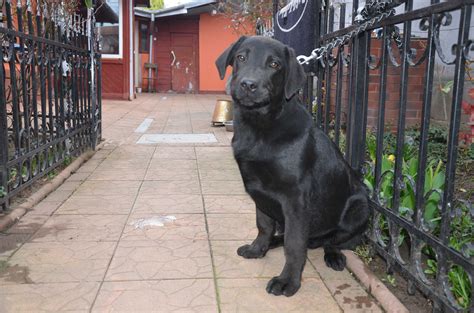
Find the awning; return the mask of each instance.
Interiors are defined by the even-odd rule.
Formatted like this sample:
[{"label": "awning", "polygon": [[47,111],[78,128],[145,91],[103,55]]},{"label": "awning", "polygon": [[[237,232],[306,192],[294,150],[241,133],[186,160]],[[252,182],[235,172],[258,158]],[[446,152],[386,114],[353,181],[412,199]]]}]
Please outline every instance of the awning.
[{"label": "awning", "polygon": [[[101,23],[110,23],[112,24],[119,23],[119,17],[117,13],[108,5],[106,0],[97,0],[95,8],[96,8],[96,22]],[[87,9],[85,5],[85,1],[83,0],[81,1],[81,5],[79,7],[79,14],[85,17],[87,16]]]},{"label": "awning", "polygon": [[149,7],[150,5],[150,0],[135,0],[134,5],[135,6],[140,6]]}]

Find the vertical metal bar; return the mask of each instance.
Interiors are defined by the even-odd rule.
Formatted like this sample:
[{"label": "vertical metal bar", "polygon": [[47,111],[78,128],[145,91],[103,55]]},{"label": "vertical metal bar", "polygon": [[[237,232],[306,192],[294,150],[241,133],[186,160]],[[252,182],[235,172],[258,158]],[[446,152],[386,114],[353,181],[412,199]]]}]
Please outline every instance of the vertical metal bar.
[{"label": "vertical metal bar", "polygon": [[[45,70],[45,64],[47,57],[45,51],[46,46],[42,43],[38,43],[39,47],[38,52],[39,63],[40,81],[40,86],[41,108],[41,122],[42,138],[42,142],[45,143],[47,136],[47,123],[46,116],[47,118],[46,111],[47,113],[46,106],[46,93]],[[40,39],[42,36],[42,19],[40,13],[40,9],[41,5],[37,3],[36,27],[37,31],[37,35]]]},{"label": "vertical metal bar", "polygon": [[385,108],[387,93],[387,75],[388,69],[387,50],[390,43],[389,35],[386,27],[384,27],[383,32],[383,36],[381,42],[381,46],[382,54],[381,59],[380,80],[379,105],[377,121],[376,149],[376,156],[374,174],[375,187],[374,190],[373,197],[378,200],[379,191],[377,187],[380,180],[382,174],[381,171],[382,163],[384,131],[385,127]]},{"label": "vertical metal bar", "polygon": [[[28,54],[31,54],[31,58],[28,61],[30,67],[31,85],[32,89],[31,98],[31,102],[33,113],[33,123],[34,139],[35,147],[37,147],[39,143],[39,131],[38,110],[37,95],[38,91],[36,71],[36,62],[37,58],[36,53],[36,49],[37,43],[33,40],[30,42],[31,46],[27,48],[29,49]],[[28,31],[31,36],[34,36],[35,33],[33,23],[32,10],[31,1],[27,1],[27,13],[28,27]]]},{"label": "vertical metal bar", "polygon": [[98,136],[96,136],[97,139],[100,143],[102,136],[101,138],[102,130],[102,97],[101,93],[102,83],[102,67],[101,58],[99,54],[97,57],[97,95],[98,115],[98,123],[97,128]]},{"label": "vertical metal bar", "polygon": [[[325,105],[324,110],[325,114],[324,121],[324,130],[327,135],[329,131],[330,118],[331,104],[331,88],[332,74],[333,66],[332,68],[328,56],[326,63],[325,86]],[[328,32],[331,33],[334,29],[334,9],[332,6],[329,10]]]},{"label": "vertical metal bar", "polygon": [[[20,71],[22,90],[23,117],[23,134],[24,132],[23,138],[25,138],[26,146],[21,148],[26,148],[26,152],[29,152],[31,148],[30,145],[31,136],[30,131],[30,118],[29,120],[30,112],[29,93],[28,88],[26,68],[27,58],[26,59],[27,53],[25,49],[24,39],[21,37],[19,37],[19,48],[21,56],[20,65]],[[18,30],[21,34],[23,31],[23,14],[22,1],[17,1],[17,12]]]},{"label": "vertical metal bar", "polygon": [[[60,131],[61,133],[60,124],[60,115],[59,111],[60,109],[59,98],[58,93],[59,95],[59,88],[58,83],[59,85],[58,63],[60,64],[58,52],[58,47],[52,46],[53,55],[52,60],[51,68],[52,66],[53,71],[52,75],[53,81],[52,85],[54,94],[54,111],[53,116],[54,120],[54,124],[51,125],[54,131],[54,139],[61,137]],[[60,40],[59,26],[57,26],[58,21],[56,16],[52,21],[52,26],[51,24],[52,32],[52,40]],[[53,159],[55,160],[56,155]]]},{"label": "vertical metal bar", "polygon": [[[317,79],[316,84],[316,103],[317,107],[316,118],[316,126],[321,127],[322,108],[321,104],[322,100],[322,82],[324,78],[323,72],[324,74],[323,68],[320,62],[316,61],[314,64],[314,71],[316,74]],[[319,48],[321,44],[320,39],[324,32],[325,34],[324,21],[324,12],[322,9],[322,4],[319,0],[314,2],[315,7],[314,11],[315,17],[315,23],[314,36],[315,48]],[[313,110],[312,105],[314,103],[314,99],[311,99],[311,110]]]},{"label": "vertical metal bar", "polygon": [[94,8],[88,8],[88,31],[89,41],[90,73],[90,88],[91,92],[90,96],[91,100],[92,120],[91,140],[92,148],[95,149],[97,141],[97,135],[96,130],[97,122],[97,118],[96,114],[97,106],[96,81],[96,77],[95,73],[96,69],[96,51],[95,53],[96,44],[94,32],[95,17],[94,16]]},{"label": "vertical metal bar", "polygon": [[[87,123],[84,98],[85,96],[85,81],[84,58],[84,52],[79,52],[77,58],[77,62],[78,82],[77,81],[78,94],[79,118],[80,128],[84,127]],[[79,48],[85,50],[86,48],[84,41],[83,24],[83,20],[79,16],[79,40],[78,44]],[[81,134],[81,141],[84,137],[84,131],[81,131],[80,136]]]},{"label": "vertical metal bar", "polygon": [[[54,98],[53,91],[55,84],[53,75],[55,66],[54,62],[54,47],[49,44],[46,44],[46,61],[47,59],[46,73],[48,101],[48,112],[49,134],[49,141],[55,140],[54,139],[55,120],[54,115],[55,115],[54,110],[55,105],[54,104],[55,100]],[[54,40],[54,21],[50,15],[50,19],[45,19],[45,38]],[[49,22],[49,30],[48,27],[48,20]],[[48,160],[50,158],[47,156]]]},{"label": "vertical metal bar", "polygon": [[323,106],[323,82],[325,78],[324,72],[325,74],[324,67],[320,64],[323,62],[318,60],[317,62],[320,63],[318,66],[317,83],[317,104],[316,119],[316,123],[317,127],[321,128],[322,124]]},{"label": "vertical metal bar", "polygon": [[[78,113],[78,89],[77,87],[78,77],[76,64],[77,60],[77,51],[70,51],[71,55],[70,54],[71,66],[71,94],[72,92],[71,100],[73,105],[72,114],[72,129],[75,130],[80,124],[78,118],[79,118]],[[76,30],[76,18],[77,17],[73,16],[73,24],[70,43],[75,47],[78,47],[78,38]],[[75,141],[75,138],[72,138],[73,142]]]},{"label": "vertical metal bar", "polygon": [[[346,138],[345,157],[350,163],[351,145],[351,141],[353,129],[352,114],[353,114],[354,100],[353,94],[354,86],[354,78],[356,75],[356,63],[358,51],[358,37],[351,39],[350,50],[350,60],[349,77],[348,100],[348,112],[346,134]],[[354,24],[359,4],[359,0],[352,0],[352,24]]]},{"label": "vertical metal bar", "polygon": [[[15,149],[15,154],[18,155],[20,154],[21,140],[20,135],[21,119],[20,114],[18,94],[16,72],[16,58],[15,37],[9,39],[9,51],[11,51],[11,54],[9,62],[10,82],[11,89],[12,107],[13,132]],[[12,9],[10,1],[6,1],[5,6],[6,6],[7,24],[7,29],[13,29]]]},{"label": "vertical metal bar", "polygon": [[[428,134],[430,125],[432,96],[436,49],[434,43],[434,31],[436,20],[434,15],[430,15],[427,43],[427,57],[424,84],[422,115],[420,134],[420,141],[418,159],[418,165],[416,181],[414,216],[414,226],[420,229],[424,211],[425,197],[424,187],[425,185],[425,174],[427,163],[428,141]],[[413,236],[412,240],[410,256],[410,262],[409,266],[412,272],[415,273],[418,265],[421,261],[421,250],[423,243],[417,236]],[[415,287],[412,281],[408,281],[408,293],[415,294]]]},{"label": "vertical metal bar", "polygon": [[370,33],[366,32],[357,37],[355,42],[356,56],[353,60],[357,63],[352,64],[353,69],[351,98],[354,100],[350,104],[350,132],[348,133],[349,139],[347,143],[348,149],[348,154],[347,156],[350,164],[354,169],[359,170],[361,169],[363,162],[363,152],[365,148],[364,135],[366,125],[364,124],[366,112],[365,103],[367,84],[367,64]]},{"label": "vertical metal bar", "polygon": [[[403,183],[403,179],[402,174],[404,142],[406,111],[408,94],[407,90],[408,84],[409,64],[407,60],[410,47],[411,35],[411,21],[404,21],[404,35],[402,57],[401,83],[400,90],[400,98],[397,131],[394,173],[393,186],[393,196],[391,206],[391,210],[398,214],[400,203],[400,194]],[[389,253],[398,259],[401,260],[398,249],[399,228],[397,224],[393,223],[389,223],[390,227],[390,242]],[[410,0],[405,3],[405,11],[411,11],[414,3]]]},{"label": "vertical metal bar", "polygon": [[[65,121],[65,104],[64,100],[65,96],[64,83],[64,77],[65,73],[63,71],[63,61],[65,61],[65,54],[64,49],[58,47],[59,56],[58,54],[57,70],[56,72],[58,76],[57,81],[59,96],[59,118],[58,125],[59,129],[58,134],[58,138],[66,134]],[[61,23],[57,22],[57,29],[58,41],[64,43],[64,34],[65,30],[61,28]],[[62,145],[62,142],[59,144]]]},{"label": "vertical metal bar", "polygon": [[[335,119],[335,142],[337,146],[339,146],[340,138],[341,118],[341,114],[342,90],[344,65],[343,62],[344,62],[343,58],[344,46],[339,48],[338,58],[337,79],[336,77],[337,82],[336,89],[336,106],[335,110],[336,114]],[[343,29],[345,25],[345,17],[346,3],[342,3],[340,8],[340,12],[339,29]]]},{"label": "vertical metal bar", "polygon": [[348,97],[347,105],[348,107],[348,113],[346,129],[346,148],[345,154],[346,160],[350,161],[351,149],[351,142],[354,125],[353,118],[353,111],[355,95],[354,94],[354,89],[357,65],[357,59],[360,52],[358,48],[359,44],[359,38],[355,38],[351,41],[350,48],[350,57],[349,70],[348,85],[349,87],[347,91]]},{"label": "vertical metal bar", "polygon": [[361,171],[365,160],[366,150],[365,152],[366,144],[367,122],[368,108],[369,74],[369,68],[368,64],[371,51],[371,33],[367,31],[364,44],[366,45],[366,51],[363,68],[365,71],[362,82],[363,86],[362,101],[362,123],[360,124],[361,130],[361,136],[358,147],[359,151],[359,162],[358,167]]},{"label": "vertical metal bar", "polygon": [[0,62],[2,62],[0,65],[0,188],[2,188],[2,195],[0,195],[0,212],[3,210],[7,210],[9,205],[8,196],[8,169],[7,165],[8,159],[8,132],[7,109],[5,86],[4,82],[6,81],[5,74],[3,63],[3,49],[0,47]]},{"label": "vertical metal bar", "polygon": [[[451,214],[453,209],[453,198],[458,146],[458,138],[461,119],[461,110],[463,95],[466,64],[465,45],[468,41],[470,28],[471,14],[472,9],[470,5],[466,5],[461,8],[461,13],[458,40],[456,48],[456,56],[454,80],[449,133],[448,142],[448,152],[446,166],[446,176],[441,208],[441,220],[440,239],[444,245],[448,245],[449,241],[451,222],[452,218]],[[438,266],[437,281],[436,288],[441,295],[445,288],[449,288],[447,262],[444,250],[438,252]],[[474,309],[474,302],[471,298],[471,309]]]}]

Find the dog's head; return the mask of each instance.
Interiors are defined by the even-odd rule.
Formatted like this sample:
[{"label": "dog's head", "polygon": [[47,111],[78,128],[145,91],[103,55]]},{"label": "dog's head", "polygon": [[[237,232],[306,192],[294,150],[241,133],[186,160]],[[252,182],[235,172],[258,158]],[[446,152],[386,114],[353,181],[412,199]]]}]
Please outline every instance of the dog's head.
[{"label": "dog's head", "polygon": [[229,65],[233,67],[231,86],[232,97],[240,104],[249,109],[259,108],[267,105],[271,103],[281,102],[282,98],[290,99],[298,90],[304,82],[305,76],[302,66],[298,63],[293,49],[283,44],[276,40],[260,36],[248,37],[243,36],[236,42],[226,49],[216,61],[216,65],[222,80],[224,78],[226,69]]}]

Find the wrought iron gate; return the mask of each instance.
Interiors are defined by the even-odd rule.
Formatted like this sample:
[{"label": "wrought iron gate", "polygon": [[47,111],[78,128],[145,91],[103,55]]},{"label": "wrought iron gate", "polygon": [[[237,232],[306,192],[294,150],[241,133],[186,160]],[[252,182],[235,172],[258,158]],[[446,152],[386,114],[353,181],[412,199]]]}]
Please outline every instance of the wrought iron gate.
[{"label": "wrought iron gate", "polygon": [[0,56],[0,212],[8,207],[11,198],[42,177],[46,175],[72,157],[79,155],[87,149],[94,148],[101,135],[101,65],[94,28],[94,18],[92,9],[87,9],[88,17],[65,11],[63,1],[15,1],[1,1],[0,37],[1,41]]},{"label": "wrought iron gate", "polygon": [[[305,102],[314,115],[316,124],[326,132],[345,153],[346,158],[353,168],[360,171],[370,189],[375,212],[368,236],[375,250],[387,261],[389,271],[396,271],[407,279],[410,294],[417,288],[432,300],[434,311],[474,311],[472,282],[474,278],[474,238],[472,192],[463,200],[455,191],[455,179],[463,99],[467,98],[465,86],[470,75],[474,42],[470,33],[473,0],[425,1],[403,0],[368,0],[364,2],[356,0],[315,0],[316,23],[315,28],[316,48],[309,56],[299,56],[298,61],[313,65],[304,94]],[[450,65],[452,80],[450,84],[448,135],[443,162],[433,164],[429,162],[429,136],[432,110],[435,70],[437,63]],[[464,297],[461,302],[453,291],[453,275],[462,275]],[[460,218],[469,225],[461,231],[462,241],[452,239]],[[407,120],[418,125],[419,136],[415,142],[409,135]],[[256,30],[262,35],[274,35],[268,24],[260,20]],[[447,52],[441,35],[446,29],[450,30],[451,51]],[[420,109],[414,115],[412,106],[417,103]],[[390,135],[394,138],[392,148],[387,140]],[[393,118],[394,125],[389,125],[388,118]],[[294,1],[293,6],[307,1]],[[408,158],[406,150],[410,150],[412,155]],[[386,156],[387,149],[393,152]]]}]

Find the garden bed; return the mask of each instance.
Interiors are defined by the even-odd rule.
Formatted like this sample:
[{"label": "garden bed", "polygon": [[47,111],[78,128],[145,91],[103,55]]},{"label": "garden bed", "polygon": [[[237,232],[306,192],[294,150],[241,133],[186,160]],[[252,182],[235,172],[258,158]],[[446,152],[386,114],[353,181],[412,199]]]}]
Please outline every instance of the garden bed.
[{"label": "garden bed", "polygon": [[432,313],[432,302],[417,290],[416,290],[414,295],[409,295],[407,291],[408,285],[405,279],[396,272],[389,276],[386,272],[386,262],[380,256],[376,255],[367,263],[366,263],[369,268],[406,307],[410,312],[425,313]]},{"label": "garden bed", "polygon": [[[474,251],[472,246],[474,230],[474,223],[472,215],[474,156],[473,146],[459,147],[456,168],[456,177],[451,212],[450,228],[448,245],[462,254],[467,258],[474,256]],[[423,190],[424,201],[422,209],[421,224],[424,232],[436,237],[440,236],[442,215],[441,208],[446,183],[447,131],[439,127],[434,127],[429,130],[428,139],[427,163],[424,172],[425,179]],[[364,175],[365,183],[372,193],[377,193],[379,205],[388,208],[392,207],[395,193],[394,186],[394,172],[396,159],[395,152],[396,140],[394,135],[389,132],[384,135],[383,157],[379,160],[381,165],[379,181],[375,182],[376,139],[374,133],[369,133],[367,137],[367,159]],[[399,216],[410,222],[414,222],[416,206],[416,185],[418,173],[418,149],[421,140],[419,130],[407,130],[402,154],[398,212]],[[457,264],[448,264],[448,282],[454,298],[462,308],[468,308],[471,301],[471,283],[465,270]],[[398,275],[388,277],[385,272],[385,262],[377,257],[373,265],[369,265],[378,276],[388,282],[387,286],[395,290],[399,289],[396,285],[397,280],[403,291],[399,296],[403,301],[412,302],[406,291],[406,281]],[[426,244],[421,247],[421,260],[423,272],[427,279],[435,281],[437,273],[437,258],[435,250]],[[382,215],[376,215],[371,227],[376,230],[374,240],[381,246],[388,245],[390,240],[389,224],[387,218]],[[403,259],[408,260],[408,252],[411,246],[410,232],[400,227],[396,245],[401,256],[406,255]],[[424,302],[419,299],[414,301]],[[426,303],[421,307],[427,307]]]}]

